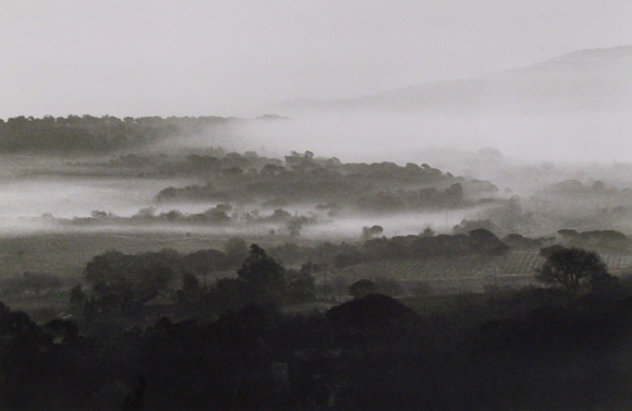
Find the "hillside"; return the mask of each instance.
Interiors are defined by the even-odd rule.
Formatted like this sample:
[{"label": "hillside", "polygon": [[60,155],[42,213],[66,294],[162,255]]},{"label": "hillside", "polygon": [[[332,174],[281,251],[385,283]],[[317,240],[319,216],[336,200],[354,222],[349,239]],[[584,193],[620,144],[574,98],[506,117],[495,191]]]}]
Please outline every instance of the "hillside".
[{"label": "hillside", "polygon": [[320,109],[344,109],[415,110],[468,112],[487,111],[531,112],[556,111],[618,111],[632,109],[632,45],[613,48],[582,50],[569,53],[526,67],[518,68],[469,79],[425,83],[365,97],[333,100],[303,100],[284,104],[285,108]]}]

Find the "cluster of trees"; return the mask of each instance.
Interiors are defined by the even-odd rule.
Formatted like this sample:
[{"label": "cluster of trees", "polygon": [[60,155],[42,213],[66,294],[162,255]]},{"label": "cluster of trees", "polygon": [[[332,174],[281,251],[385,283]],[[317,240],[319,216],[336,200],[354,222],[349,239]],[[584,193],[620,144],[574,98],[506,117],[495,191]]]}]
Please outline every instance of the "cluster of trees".
[{"label": "cluster of trees", "polygon": [[374,225],[370,227],[363,227],[362,230],[361,239],[364,240],[368,240],[377,237],[381,235],[383,231],[383,227],[382,227],[378,225]]},{"label": "cluster of trees", "polygon": [[382,190],[378,192],[360,196],[356,201],[356,205],[359,209],[380,212],[390,212],[411,209],[436,208],[457,208],[464,205],[464,200],[463,187],[461,183],[455,183],[443,190],[432,187],[415,190],[400,189],[395,191],[389,190]]},{"label": "cluster of trees", "polygon": [[186,176],[197,176],[195,177],[234,179],[239,177],[252,176],[257,174],[268,175],[277,167],[284,170],[282,161],[276,158],[262,157],[251,151],[241,154],[237,152],[228,152],[219,146],[202,149],[198,152],[186,156],[161,154],[157,155],[137,155],[132,153],[123,155],[111,160],[107,163],[96,164],[107,169],[114,169],[133,174],[141,173],[145,176],[159,176],[163,177]]},{"label": "cluster of trees", "polygon": [[391,162],[373,163],[342,163],[334,158],[316,158],[310,151],[302,155],[297,153],[285,157],[284,164],[252,154],[248,156],[230,152],[225,158],[216,158],[212,156],[192,156],[186,161],[191,161],[195,157],[196,169],[211,181],[204,185],[192,185],[178,188],[169,186],[156,195],[157,201],[230,201],[250,204],[255,201],[289,203],[330,203],[339,202],[344,205],[376,212],[386,212],[425,208],[458,207],[467,204],[466,191],[471,192],[471,197],[490,197],[497,189],[492,184],[487,185],[446,174],[425,164],[420,166],[410,163],[403,167]]},{"label": "cluster of trees", "polygon": [[[184,317],[199,316],[213,317],[225,311],[251,304],[277,304],[306,302],[314,300],[314,282],[308,264],[300,270],[287,270],[255,243],[248,250],[243,239],[233,238],[227,244],[225,253],[210,249],[184,255],[169,250],[135,255],[127,255],[113,251],[94,257],[84,269],[84,276],[90,286],[87,294],[79,284],[72,289],[70,299],[71,313],[86,323],[133,326],[144,324],[148,315],[169,313]],[[236,277],[221,277],[210,286],[201,283],[199,278],[215,271],[225,271],[241,264]]]},{"label": "cluster of trees", "polygon": [[215,310],[221,312],[229,308],[233,308],[254,303],[263,304],[291,304],[314,301],[315,297],[314,290],[314,282],[309,265],[303,265],[300,270],[287,270],[273,258],[267,255],[265,251],[254,243],[250,248],[249,254],[237,272],[237,278],[220,278],[209,291],[208,296],[211,302],[215,301]]},{"label": "cluster of trees", "polygon": [[152,207],[142,209],[136,214],[130,217],[123,217],[101,210],[93,210],[90,217],[75,217],[71,219],[56,218],[49,214],[44,214],[41,218],[47,221],[63,225],[123,226],[130,225],[173,224],[192,225],[207,224],[211,225],[226,224],[272,224],[277,225],[292,237],[298,237],[303,227],[317,222],[317,217],[313,215],[309,216],[293,214],[281,208],[277,208],[267,215],[260,214],[259,210],[243,211],[235,210],[231,204],[223,203],[199,213],[186,214],[176,209],[159,213]]},{"label": "cluster of trees", "polygon": [[[156,214],[154,207],[145,208],[141,209],[137,214],[131,217],[121,217],[109,212],[98,210],[94,210],[89,217],[75,217],[70,222],[75,225],[94,224],[116,225],[123,224],[148,224],[171,223],[191,224],[208,223],[227,223],[231,221],[229,214],[232,209],[231,204],[221,204],[199,213],[186,214],[176,209]],[[56,220],[63,223],[66,220]]]},{"label": "cluster of trees", "polygon": [[612,196],[622,196],[629,197],[632,193],[630,189],[618,190],[617,188],[606,185],[603,181],[595,181],[591,183],[583,183],[577,180],[565,180],[546,187],[542,190],[542,194],[555,194],[556,196],[575,197],[589,197],[594,198]]},{"label": "cluster of trees", "polygon": [[557,241],[557,237],[545,237],[531,238],[515,233],[511,233],[501,239],[504,243],[513,248],[532,249],[541,249],[548,246],[553,245]]},{"label": "cluster of trees", "polygon": [[361,246],[344,251],[336,256],[334,263],[337,267],[342,267],[363,262],[377,261],[390,259],[415,258],[443,255],[499,255],[508,251],[509,247],[505,244],[494,234],[487,230],[480,229],[471,231],[467,234],[445,235],[436,235],[430,236],[422,234],[418,235],[398,236],[390,238],[376,238],[365,241]]},{"label": "cluster of trees", "polygon": [[[180,306],[188,306],[187,318],[163,317],[145,327],[107,327],[104,316],[85,316],[78,321],[56,319],[42,326],[0,303],[0,351],[1,365],[0,404],[3,409],[301,409],[570,409],[628,409],[631,403],[627,382],[632,376],[627,357],[611,354],[625,352],[632,329],[632,294],[626,285],[617,282],[617,293],[603,293],[594,288],[576,294],[575,288],[530,289],[485,295],[466,295],[406,300],[407,304],[374,292],[377,284],[359,283],[349,289],[357,298],[321,313],[283,314],[273,305],[287,301],[292,285],[290,273],[254,244],[238,271],[238,278],[222,280],[211,290],[200,285],[194,276],[185,273],[178,295]],[[590,251],[560,248],[550,255],[542,274],[567,272],[570,278],[597,278],[605,274],[599,261]],[[92,266],[86,273],[94,284],[92,293],[117,289],[121,282],[115,273],[131,269],[112,265]],[[221,313],[198,315],[193,310],[209,298],[218,299],[238,298]],[[166,276],[141,274],[149,283],[164,284]],[[129,287],[146,291],[140,281],[127,279]],[[428,299],[438,308],[420,311],[414,307],[428,304]],[[95,294],[82,304],[89,305]]]},{"label": "cluster of trees", "polygon": [[359,263],[392,259],[413,259],[423,257],[446,255],[462,256],[467,255],[501,255],[509,250],[508,246],[490,231],[482,229],[472,230],[469,234],[438,235],[430,230],[426,230],[418,235],[396,236],[391,238],[381,237],[375,238],[381,233],[379,225],[364,229],[362,235],[364,241],[357,243],[344,242],[336,244],[329,242],[324,242],[313,246],[290,243],[286,243],[268,248],[270,254],[285,264],[301,264],[307,261],[312,261],[320,272],[328,267],[343,267]]},{"label": "cluster of trees", "polygon": [[136,254],[126,254],[116,251],[110,251],[94,257],[86,266],[84,270],[85,277],[98,289],[101,283],[109,289],[115,288],[130,288],[134,290],[157,287],[153,280],[157,272],[163,273],[165,282],[160,282],[159,289],[167,287],[182,273],[188,272],[198,276],[203,276],[218,271],[224,271],[238,267],[247,254],[247,245],[242,239],[236,237],[229,240],[226,245],[224,252],[213,249],[200,250],[192,253],[182,254],[176,251],[167,249],[161,251]]},{"label": "cluster of trees", "polygon": [[632,240],[620,231],[612,230],[597,230],[580,232],[570,229],[564,229],[558,231],[563,244],[570,247],[583,248],[608,252],[615,253],[625,253],[629,251]]},{"label": "cluster of trees", "polygon": [[546,257],[546,262],[538,271],[536,279],[546,284],[561,287],[566,290],[569,294],[574,295],[580,292],[582,288],[588,287],[594,295],[615,295],[621,287],[618,278],[613,276],[609,273],[605,264],[597,253],[579,248],[568,248],[557,245],[542,249],[541,253]]},{"label": "cluster of trees", "polygon": [[209,126],[225,122],[230,120],[219,117],[171,117],[167,118],[155,117],[127,118],[121,119],[110,116],[99,117],[70,115],[66,117],[57,117],[47,116],[42,118],[24,117],[9,118],[6,122],[0,119],[0,151],[13,153],[33,152],[67,154],[72,153],[104,153],[126,149],[138,148],[165,138],[201,132]]}]

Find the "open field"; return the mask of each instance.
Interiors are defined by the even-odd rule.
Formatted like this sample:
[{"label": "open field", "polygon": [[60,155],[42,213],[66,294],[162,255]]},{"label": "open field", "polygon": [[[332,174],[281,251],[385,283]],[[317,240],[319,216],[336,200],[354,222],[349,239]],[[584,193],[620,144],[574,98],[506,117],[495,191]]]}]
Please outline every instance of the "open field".
[{"label": "open field", "polygon": [[[341,269],[318,273],[317,280],[323,281],[337,279],[350,283],[362,279],[371,279],[388,278],[399,282],[411,289],[419,282],[427,283],[435,292],[446,293],[480,292],[489,286],[517,288],[533,284],[536,270],[545,260],[534,250],[513,250],[502,256],[440,256],[420,259],[398,260],[389,260],[359,264]],[[603,260],[612,274],[621,274],[632,269],[632,255],[602,255]]]},{"label": "open field", "polygon": [[[75,277],[80,275],[87,262],[97,255],[113,250],[129,254],[153,251],[169,248],[184,253],[211,248],[222,250],[230,235],[179,230],[169,231],[164,230],[135,232],[107,230],[109,231],[84,231],[61,233],[37,233],[26,235],[0,238],[0,277],[19,275],[26,271],[50,273],[63,278]],[[247,237],[248,242],[267,247],[285,242],[288,238],[280,236]]]},{"label": "open field", "polygon": [[[222,250],[230,235],[222,233],[212,233],[200,231],[164,230],[144,231],[139,232],[110,230],[81,231],[61,233],[34,233],[26,235],[0,237],[0,277],[16,276],[27,271],[49,273],[65,279],[79,276],[86,264],[95,256],[111,250],[116,250],[129,254],[156,251],[167,248],[185,253],[211,248]],[[351,282],[361,279],[389,278],[405,283],[428,282],[440,289],[459,285],[461,291],[480,291],[485,285],[512,286],[524,285],[531,282],[535,269],[545,261],[536,250],[513,250],[503,256],[439,256],[430,258],[368,262],[338,269],[334,268],[315,274],[317,282],[339,278]],[[285,236],[260,235],[246,238],[247,243],[256,243],[265,248],[281,244],[290,240],[301,245],[314,245],[316,240],[304,239],[291,239]],[[621,274],[632,270],[632,255],[603,254],[602,257],[612,274]]]}]

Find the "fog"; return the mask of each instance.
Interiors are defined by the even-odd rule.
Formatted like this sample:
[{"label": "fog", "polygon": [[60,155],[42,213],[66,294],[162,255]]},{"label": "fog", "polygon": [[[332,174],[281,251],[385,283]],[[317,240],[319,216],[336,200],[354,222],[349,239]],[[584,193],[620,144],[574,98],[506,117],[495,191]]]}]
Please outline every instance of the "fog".
[{"label": "fog", "polygon": [[[574,179],[587,183],[600,180],[618,189],[631,188],[632,182],[624,163],[632,159],[632,150],[626,142],[632,123],[632,117],[621,113],[596,113],[506,114],[476,113],[471,114],[373,111],[357,109],[344,111],[318,110],[289,110],[280,113],[288,117],[233,121],[213,127],[193,136],[180,136],[134,151],[151,155],[166,152],[179,156],[203,152],[208,148],[221,146],[228,152],[256,151],[259,155],[281,159],[292,151],[303,152],[310,149],[318,157],[336,157],[345,162],[374,162],[393,161],[400,165],[410,162],[418,165],[425,163],[456,175],[492,181],[500,190],[498,196],[505,199],[517,193],[526,199],[546,186],[564,180]],[[98,176],[96,169],[91,176],[74,175],[64,168],[64,159],[6,155],[2,168],[0,216],[4,222],[3,233],[29,233],[28,219],[48,214],[58,218],[88,217],[96,210],[128,218],[149,207],[157,214],[178,210],[185,214],[201,213],[218,205],[221,201],[180,201],[161,203],[155,200],[156,194],[168,186],[183,187],[193,184],[206,184],[206,177],[126,177]],[[358,238],[363,226],[380,225],[388,236],[418,233],[428,226],[439,232],[448,232],[463,219],[477,219],[482,208],[444,212],[421,212],[365,217],[349,212],[333,219],[320,214],[318,224],[305,226],[301,235],[307,238]],[[314,204],[290,204],[283,208],[293,215],[316,215]],[[275,208],[256,203],[236,204],[238,212],[257,211],[271,214]],[[277,226],[231,227],[234,233],[266,233],[274,229],[282,234]],[[61,228],[34,221],[32,230]],[[225,234],[227,229],[206,227],[194,229]],[[177,227],[154,225],[151,230],[173,230]],[[86,157],[86,161],[103,162],[108,158]],[[192,227],[178,227],[185,232]]]},{"label": "fog", "polygon": [[464,219],[476,218],[481,210],[477,208],[438,212],[402,213],[378,216],[358,216],[336,219],[330,219],[321,224],[306,227],[300,235],[310,238],[322,239],[324,238],[333,240],[342,238],[348,240],[356,240],[360,238],[361,228],[376,225],[383,227],[383,235],[389,237],[405,235],[417,235],[429,228],[438,233],[451,233],[454,226],[458,224]]},{"label": "fog", "polygon": [[[120,217],[130,217],[138,213],[140,209],[151,207],[156,214],[176,209],[186,214],[199,213],[216,206],[220,202],[191,202],[181,201],[161,203],[155,201],[156,193],[170,185],[178,187],[201,181],[197,179],[156,179],[148,178],[39,176],[35,177],[6,179],[0,182],[0,195],[3,200],[0,205],[1,235],[27,234],[40,232],[85,231],[135,231],[139,233],[146,231],[182,231],[223,235],[265,235],[275,230],[284,233],[283,224],[240,224],[230,227],[200,227],[176,224],[127,227],[102,225],[95,227],[63,227],[39,217],[46,215],[63,219],[71,219],[75,217],[89,217],[93,211],[104,211]],[[419,233],[428,226],[439,232],[448,232],[465,217],[475,216],[478,209],[437,212],[402,213],[395,215],[348,215],[332,218],[316,211],[313,204],[295,204],[283,208],[295,215],[311,215],[319,217],[319,224],[305,227],[302,237],[316,239],[358,239],[364,226],[380,225],[385,229],[384,234],[389,236]],[[255,210],[264,214],[271,214],[275,208],[254,203],[239,205],[236,212],[245,212]]]},{"label": "fog", "polygon": [[408,162],[433,164],[432,152],[444,149],[475,152],[483,148],[494,147],[518,164],[537,164],[547,161],[564,164],[583,163],[610,163],[614,161],[632,161],[632,149],[627,141],[632,125],[632,115],[628,113],[572,113],[519,115],[478,113],[470,115],[350,111],[346,112],[306,112],[288,113],[292,119],[248,122],[233,125],[231,130],[198,137],[190,142],[201,146],[210,145],[217,141],[237,150],[260,150],[264,155],[282,156],[293,150],[300,151],[310,150],[318,155],[339,157],[342,161],[361,162],[393,161],[404,164]]},{"label": "fog", "polygon": [[49,213],[56,217],[68,218],[89,216],[93,210],[101,210],[124,216],[130,216],[136,213],[140,208],[147,207],[153,204],[153,198],[158,191],[171,184],[186,184],[189,180],[184,180],[113,178],[82,178],[78,177],[66,178],[54,177],[45,177],[22,179],[13,179],[9,181],[0,181],[0,195],[3,201],[0,205],[0,217],[12,218],[37,217]]}]

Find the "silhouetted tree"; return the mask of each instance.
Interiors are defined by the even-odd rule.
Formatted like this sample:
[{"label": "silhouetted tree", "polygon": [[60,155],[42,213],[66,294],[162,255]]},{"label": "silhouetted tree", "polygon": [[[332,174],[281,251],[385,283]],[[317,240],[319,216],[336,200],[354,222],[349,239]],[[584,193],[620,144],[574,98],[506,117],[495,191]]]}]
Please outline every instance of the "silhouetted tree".
[{"label": "silhouetted tree", "polygon": [[421,234],[421,236],[426,238],[435,236],[436,234],[434,230],[428,225],[427,225]]},{"label": "silhouetted tree", "polygon": [[287,282],[285,276],[285,270],[277,261],[267,255],[265,251],[256,244],[252,244],[249,255],[243,263],[241,267],[237,272],[240,279],[246,280],[256,293],[258,300],[265,302],[280,302],[287,291]]},{"label": "silhouetted tree", "polygon": [[362,239],[364,240],[368,240],[378,236],[383,233],[383,227],[382,227],[378,225],[374,225],[371,227],[366,227],[366,226],[362,228]]},{"label": "silhouetted tree", "polygon": [[568,292],[573,294],[577,293],[581,284],[591,278],[598,278],[608,275],[606,267],[597,253],[578,248],[571,248],[569,249],[561,247],[553,251],[549,254],[545,263],[538,271],[536,279],[546,284],[560,286],[564,287]]}]

